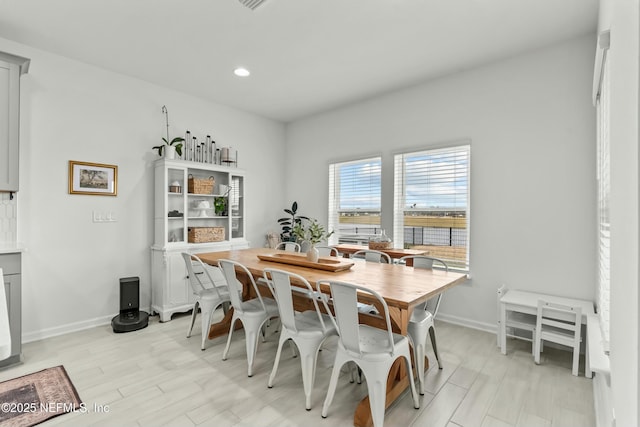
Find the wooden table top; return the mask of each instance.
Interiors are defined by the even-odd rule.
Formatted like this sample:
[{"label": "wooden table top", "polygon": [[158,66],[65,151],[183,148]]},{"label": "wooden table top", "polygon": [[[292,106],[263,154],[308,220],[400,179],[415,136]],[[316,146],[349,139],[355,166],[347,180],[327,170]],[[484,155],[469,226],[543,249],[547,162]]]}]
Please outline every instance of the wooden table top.
[{"label": "wooden table top", "polygon": [[[380,249],[378,250],[387,254],[392,258],[396,259],[400,258],[404,256],[413,255],[428,255],[428,251],[424,250],[414,249],[406,249],[389,248],[385,249]],[[369,248],[367,246],[352,244],[339,244],[337,245],[332,245],[332,247],[336,248],[339,252],[348,254],[352,254],[358,251],[362,250],[366,250]]]},{"label": "wooden table top", "polygon": [[229,259],[240,263],[247,267],[254,276],[262,276],[264,268],[272,268],[284,270],[298,274],[306,278],[314,288],[318,281],[325,280],[339,280],[365,286],[378,292],[387,302],[391,306],[406,310],[466,280],[466,274],[448,271],[419,269],[410,268],[403,265],[374,263],[356,260],[350,270],[333,272],[260,260],[257,254],[264,254],[283,253],[274,249],[264,248],[247,249],[228,251],[203,253],[195,254],[204,262],[216,266],[219,259]]}]

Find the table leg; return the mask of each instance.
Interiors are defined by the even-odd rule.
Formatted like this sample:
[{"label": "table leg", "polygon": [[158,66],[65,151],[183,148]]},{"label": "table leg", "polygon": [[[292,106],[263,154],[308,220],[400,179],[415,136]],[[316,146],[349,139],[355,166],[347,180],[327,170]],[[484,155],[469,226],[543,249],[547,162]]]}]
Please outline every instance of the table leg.
[{"label": "table leg", "polygon": [[498,333],[500,341],[501,352],[506,355],[506,307],[504,303],[501,303],[500,316],[500,324],[498,329]]}]

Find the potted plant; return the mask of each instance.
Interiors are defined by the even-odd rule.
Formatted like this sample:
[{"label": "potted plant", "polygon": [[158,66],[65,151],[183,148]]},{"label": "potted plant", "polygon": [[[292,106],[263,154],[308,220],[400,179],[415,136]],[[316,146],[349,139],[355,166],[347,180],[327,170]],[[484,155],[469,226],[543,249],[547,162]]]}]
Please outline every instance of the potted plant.
[{"label": "potted plant", "polygon": [[225,216],[228,214],[227,205],[228,207],[228,196],[232,189],[232,187],[225,185],[226,189],[223,195],[214,197],[214,210],[216,215],[220,215]]},{"label": "potted plant", "polygon": [[[159,151],[157,152],[161,158],[166,147],[166,153],[165,157],[170,159],[175,158],[175,152],[180,156],[182,155],[182,150],[184,138],[178,137],[174,138],[170,141],[166,138],[163,137],[164,144],[159,145],[152,148]],[[170,153],[174,153],[173,155]]]},{"label": "potted plant", "polygon": [[290,209],[284,209],[285,213],[289,214],[291,216],[287,217],[278,219],[277,222],[281,225],[282,229],[280,236],[282,242],[291,241],[296,241],[296,237],[292,234],[293,228],[297,225],[301,224],[302,220],[309,220],[309,218],[305,216],[297,216],[298,205],[296,201],[294,201]]},{"label": "potted plant", "polygon": [[306,228],[301,221],[293,227],[292,234],[299,240],[309,242],[310,246],[307,252],[307,259],[312,262],[318,262],[319,254],[315,245],[328,239],[333,233],[333,231],[329,232],[325,231],[324,226],[319,223],[316,219],[308,219],[309,224]]},{"label": "potted plant", "polygon": [[225,196],[219,196],[214,198],[214,210],[216,215],[220,215],[224,216],[226,215],[227,207],[227,200]]},{"label": "potted plant", "polygon": [[165,158],[171,159],[175,158],[176,152],[180,157],[182,154],[182,150],[184,138],[180,137],[176,137],[169,141],[169,130],[168,111],[165,105],[161,108],[164,115],[165,113],[166,127],[166,137],[167,138],[163,137],[164,144],[158,145],[153,147],[153,149],[158,150],[158,154],[162,157],[165,151]]}]

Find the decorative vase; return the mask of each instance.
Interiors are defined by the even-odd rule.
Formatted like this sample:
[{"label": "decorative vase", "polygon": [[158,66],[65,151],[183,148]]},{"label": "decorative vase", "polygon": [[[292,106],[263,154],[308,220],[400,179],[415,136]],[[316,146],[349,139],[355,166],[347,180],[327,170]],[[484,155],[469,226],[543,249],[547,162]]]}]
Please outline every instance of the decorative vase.
[{"label": "decorative vase", "polygon": [[176,149],[174,146],[168,145],[166,147],[165,145],[165,150],[164,154],[166,159],[175,159],[176,155]]},{"label": "decorative vase", "polygon": [[317,248],[316,249],[315,244],[311,244],[306,254],[306,257],[308,261],[315,263],[317,263],[319,258],[319,252]]}]

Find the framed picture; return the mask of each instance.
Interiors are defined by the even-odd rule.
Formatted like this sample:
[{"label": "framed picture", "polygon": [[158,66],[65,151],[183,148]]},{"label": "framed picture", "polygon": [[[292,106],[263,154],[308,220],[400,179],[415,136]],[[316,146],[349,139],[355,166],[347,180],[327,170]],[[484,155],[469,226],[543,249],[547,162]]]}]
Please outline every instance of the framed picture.
[{"label": "framed picture", "polygon": [[74,161],[69,161],[69,194],[101,195],[110,196],[117,196],[117,166],[104,164]]}]

